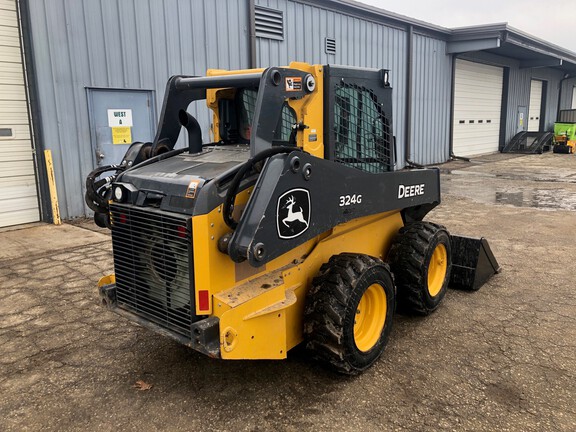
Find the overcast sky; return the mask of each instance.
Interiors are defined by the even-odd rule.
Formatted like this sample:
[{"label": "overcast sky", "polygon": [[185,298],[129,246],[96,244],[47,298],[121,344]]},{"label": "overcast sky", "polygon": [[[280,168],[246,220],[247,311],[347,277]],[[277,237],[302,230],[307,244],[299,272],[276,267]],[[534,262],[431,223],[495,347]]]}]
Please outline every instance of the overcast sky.
[{"label": "overcast sky", "polygon": [[447,0],[355,0],[357,1],[434,24],[450,28],[485,24],[506,22],[511,26],[569,50],[576,52],[576,0],[485,0],[481,1]]}]

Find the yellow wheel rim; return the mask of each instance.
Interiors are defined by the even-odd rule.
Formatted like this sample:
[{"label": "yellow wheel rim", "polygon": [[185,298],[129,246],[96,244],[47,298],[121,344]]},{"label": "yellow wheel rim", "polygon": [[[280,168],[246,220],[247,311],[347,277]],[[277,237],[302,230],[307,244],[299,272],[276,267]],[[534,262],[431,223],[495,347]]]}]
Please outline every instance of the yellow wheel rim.
[{"label": "yellow wheel rim", "polygon": [[437,295],[441,290],[444,284],[448,263],[446,246],[443,244],[438,244],[433,253],[428,268],[428,282],[427,286],[429,294],[433,297]]},{"label": "yellow wheel rim", "polygon": [[365,352],[374,347],[380,338],[386,320],[387,304],[387,299],[386,294],[382,286],[378,284],[372,284],[363,295],[357,307],[354,324],[354,338],[357,348],[361,351]]}]

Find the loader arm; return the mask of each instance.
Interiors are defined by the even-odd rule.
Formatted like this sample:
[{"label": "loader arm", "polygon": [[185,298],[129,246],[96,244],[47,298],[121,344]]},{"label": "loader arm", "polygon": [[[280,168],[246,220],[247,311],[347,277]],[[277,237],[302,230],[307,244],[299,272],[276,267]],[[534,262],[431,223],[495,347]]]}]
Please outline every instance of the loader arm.
[{"label": "loader arm", "polygon": [[434,169],[388,172],[377,174],[367,173],[332,161],[320,159],[299,151],[282,154],[271,157],[261,173],[246,208],[228,245],[228,253],[235,262],[247,260],[253,267],[259,267],[313,238],[318,236],[340,224],[362,217],[395,210],[401,211],[412,219],[422,218],[427,212],[440,203],[439,171]]}]

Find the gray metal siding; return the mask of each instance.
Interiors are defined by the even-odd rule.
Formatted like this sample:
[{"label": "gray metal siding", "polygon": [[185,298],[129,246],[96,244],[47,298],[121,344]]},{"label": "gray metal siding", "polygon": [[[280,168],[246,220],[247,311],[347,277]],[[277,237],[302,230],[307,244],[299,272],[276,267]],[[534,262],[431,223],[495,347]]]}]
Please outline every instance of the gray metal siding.
[{"label": "gray metal siding", "polygon": [[563,81],[562,84],[562,93],[561,100],[560,109],[572,109],[572,101],[574,89],[576,86],[576,78],[571,78]]},{"label": "gray metal siding", "polygon": [[[42,121],[41,125],[45,148],[52,150],[54,159],[61,214],[65,218],[86,215],[87,209],[83,202],[84,177],[95,165],[90,139],[86,87],[124,88],[154,90],[156,94],[156,113],[160,111],[167,79],[173,74],[204,75],[207,68],[248,68],[248,9],[246,0],[93,0],[87,1],[65,0],[36,0],[30,2],[32,40]],[[190,111],[200,119],[204,134],[207,138],[210,119],[207,110],[201,107]]]},{"label": "gray metal siding", "polygon": [[[404,135],[406,90],[407,44],[407,33],[400,29],[361,19],[331,10],[287,0],[257,0],[256,4],[262,6],[284,11],[284,41],[257,38],[256,47],[258,67],[266,67],[276,65],[285,65],[292,61],[302,61],[314,64],[337,64],[364,67],[390,69],[390,79],[393,90],[393,126],[399,152],[398,159],[402,167],[404,158]],[[330,37],[336,39],[336,55],[326,54],[324,50],[324,37]]]},{"label": "gray metal siding", "polygon": [[415,34],[413,41],[413,74],[411,142],[412,161],[426,165],[444,162],[449,159],[450,119],[451,87],[452,57],[446,54],[446,42],[417,34]]}]

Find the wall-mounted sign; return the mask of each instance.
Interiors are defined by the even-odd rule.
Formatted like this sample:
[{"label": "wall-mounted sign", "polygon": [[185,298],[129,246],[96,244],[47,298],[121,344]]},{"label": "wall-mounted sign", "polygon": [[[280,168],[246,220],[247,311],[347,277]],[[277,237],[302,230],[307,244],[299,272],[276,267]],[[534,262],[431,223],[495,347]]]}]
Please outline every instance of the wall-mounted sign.
[{"label": "wall-mounted sign", "polygon": [[108,117],[108,124],[110,128],[119,127],[133,127],[132,114],[132,109],[107,109]]}]

